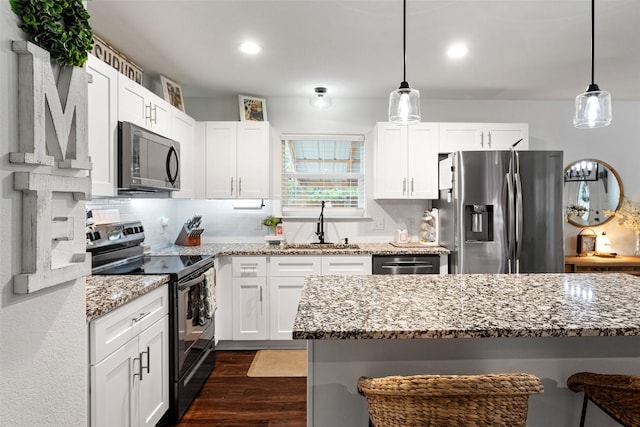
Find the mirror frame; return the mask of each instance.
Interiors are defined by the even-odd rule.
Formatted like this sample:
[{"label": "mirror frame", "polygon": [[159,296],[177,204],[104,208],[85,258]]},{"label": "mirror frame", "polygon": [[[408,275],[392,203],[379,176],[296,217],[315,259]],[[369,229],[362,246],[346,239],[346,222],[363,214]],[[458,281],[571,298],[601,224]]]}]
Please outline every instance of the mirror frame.
[{"label": "mirror frame", "polygon": [[[600,164],[610,170],[614,176],[618,184],[620,190],[619,199],[617,206],[611,210],[617,211],[622,205],[624,198],[624,191],[622,181],[619,175],[616,170],[607,163],[601,160],[590,158],[583,158],[572,162],[564,168],[563,175],[575,164],[582,161],[592,162],[596,162]],[[566,221],[572,225],[576,227],[583,228],[589,228],[597,226],[603,225],[612,220],[614,216],[613,214],[597,224],[580,224],[566,217]],[[563,192],[564,190],[564,180],[563,182]],[[563,210],[567,208],[564,205]]]}]

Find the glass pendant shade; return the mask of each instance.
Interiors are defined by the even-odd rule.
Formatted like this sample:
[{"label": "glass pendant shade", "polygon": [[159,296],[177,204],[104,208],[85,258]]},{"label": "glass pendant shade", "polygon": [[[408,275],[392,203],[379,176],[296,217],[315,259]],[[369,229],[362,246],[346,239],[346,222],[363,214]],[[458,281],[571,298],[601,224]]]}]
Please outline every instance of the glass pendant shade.
[{"label": "glass pendant shade", "polygon": [[577,128],[596,128],[610,125],[612,120],[611,99],[610,93],[606,91],[601,91],[597,85],[591,84],[585,92],[577,96],[575,100],[575,107],[574,126]]},{"label": "glass pendant shade", "polygon": [[399,88],[390,94],[389,103],[389,121],[395,124],[402,125],[411,125],[419,123],[421,118],[420,105],[420,96],[419,91],[410,87],[407,82],[402,82]]}]

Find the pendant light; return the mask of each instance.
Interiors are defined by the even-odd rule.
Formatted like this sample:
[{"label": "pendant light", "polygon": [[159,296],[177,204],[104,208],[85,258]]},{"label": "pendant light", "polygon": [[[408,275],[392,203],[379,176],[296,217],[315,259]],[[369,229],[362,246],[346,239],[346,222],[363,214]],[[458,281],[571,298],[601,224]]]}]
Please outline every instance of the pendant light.
[{"label": "pendant light", "polygon": [[403,50],[404,68],[403,79],[399,88],[391,93],[389,99],[389,121],[399,125],[410,125],[419,123],[421,118],[420,107],[420,98],[419,91],[410,87],[406,80],[406,0],[403,0]]},{"label": "pendant light", "polygon": [[594,35],[595,19],[594,4],[595,0],[591,0],[591,83],[587,88],[585,92],[577,96],[575,100],[575,109],[574,124],[576,128],[594,128],[607,126],[611,124],[612,115],[611,110],[611,100],[610,93],[606,91],[601,91],[597,84],[594,83],[594,45],[595,40]]}]

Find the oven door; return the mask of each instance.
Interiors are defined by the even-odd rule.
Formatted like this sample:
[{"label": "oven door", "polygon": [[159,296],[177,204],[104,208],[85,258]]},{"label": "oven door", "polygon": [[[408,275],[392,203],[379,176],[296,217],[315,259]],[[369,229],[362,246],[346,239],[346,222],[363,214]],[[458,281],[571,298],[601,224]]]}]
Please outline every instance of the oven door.
[{"label": "oven door", "polygon": [[176,381],[183,376],[200,357],[214,337],[214,314],[210,303],[209,292],[213,290],[208,286],[204,273],[196,278],[178,284],[177,297],[177,357],[178,361]]}]

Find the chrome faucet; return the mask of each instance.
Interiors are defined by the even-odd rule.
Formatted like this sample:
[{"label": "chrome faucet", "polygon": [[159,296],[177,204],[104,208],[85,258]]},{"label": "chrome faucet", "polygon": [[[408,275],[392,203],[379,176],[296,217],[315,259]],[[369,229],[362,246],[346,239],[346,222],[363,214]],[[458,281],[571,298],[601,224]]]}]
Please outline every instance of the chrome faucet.
[{"label": "chrome faucet", "polygon": [[319,239],[320,240],[316,243],[324,244],[325,243],[324,236],[325,238],[324,227],[324,215],[325,201],[321,201],[321,212],[317,222],[316,233],[315,233]]}]

